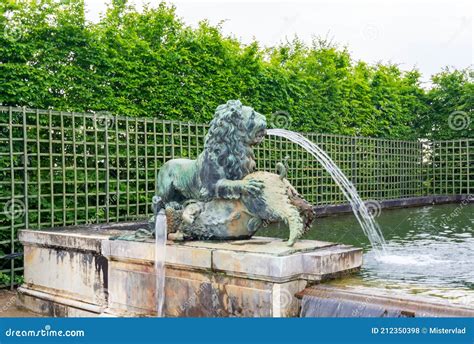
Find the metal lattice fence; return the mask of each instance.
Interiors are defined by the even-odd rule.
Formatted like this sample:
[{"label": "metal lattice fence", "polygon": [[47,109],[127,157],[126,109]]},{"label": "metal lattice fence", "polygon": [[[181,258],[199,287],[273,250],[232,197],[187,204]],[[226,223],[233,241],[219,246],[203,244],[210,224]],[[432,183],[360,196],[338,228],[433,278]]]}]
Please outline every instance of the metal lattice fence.
[{"label": "metal lattice fence", "polygon": [[[362,199],[374,199],[378,200],[404,198],[426,195],[429,191],[424,185],[426,181],[426,169],[430,162],[423,162],[422,143],[418,141],[404,141],[322,134],[314,134],[310,133],[304,135],[325,150],[356,187]],[[290,157],[289,163],[290,171],[289,179],[304,196],[315,205],[335,204],[346,203],[344,197],[329,175],[320,165],[315,162],[314,158],[296,145],[281,138],[267,138],[262,148],[257,149],[258,166],[266,170],[270,170],[286,156]]]},{"label": "metal lattice fence", "polygon": [[[17,230],[24,228],[39,228],[81,224],[132,220],[149,216],[151,199],[154,193],[156,175],[163,162],[176,157],[195,158],[202,149],[208,125],[147,118],[116,117],[106,113],[71,113],[19,108],[0,107],[0,259],[0,285],[13,285],[20,280],[22,271],[21,248],[17,238]],[[436,194],[449,195],[470,193],[474,185],[470,164],[474,159],[474,139],[438,142],[418,141],[402,141],[310,133],[305,135],[327,152],[355,185],[363,199],[382,200]],[[328,174],[304,150],[280,137],[269,137],[256,150],[258,169],[273,171],[277,162],[289,156],[289,180],[314,205],[345,203],[343,196]]]}]

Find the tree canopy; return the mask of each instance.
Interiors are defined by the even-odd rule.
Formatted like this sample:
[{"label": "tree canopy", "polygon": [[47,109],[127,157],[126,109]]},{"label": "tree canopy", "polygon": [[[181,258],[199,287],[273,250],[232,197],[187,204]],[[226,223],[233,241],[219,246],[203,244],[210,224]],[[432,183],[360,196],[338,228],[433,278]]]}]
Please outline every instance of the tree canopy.
[{"label": "tree canopy", "polygon": [[285,126],[292,130],[404,139],[422,137],[448,139],[472,136],[473,83],[467,71],[445,70],[434,76],[432,89],[426,90],[420,86],[420,74],[417,70],[403,71],[394,64],[370,64],[352,59],[347,49],[316,39],[310,44],[305,44],[296,38],[274,47],[263,47],[257,42],[247,45],[223,34],[220,26],[213,26],[204,21],[196,28],[189,27],[175,14],[175,8],[164,3],[138,11],[123,0],[114,0],[98,23],[90,23],[85,18],[83,0],[57,1],[50,0],[22,1],[0,0],[0,104],[72,111],[108,111],[114,114],[130,116],[149,116],[187,121],[206,122],[210,120],[217,105],[231,99],[240,99],[266,115],[273,126]]}]

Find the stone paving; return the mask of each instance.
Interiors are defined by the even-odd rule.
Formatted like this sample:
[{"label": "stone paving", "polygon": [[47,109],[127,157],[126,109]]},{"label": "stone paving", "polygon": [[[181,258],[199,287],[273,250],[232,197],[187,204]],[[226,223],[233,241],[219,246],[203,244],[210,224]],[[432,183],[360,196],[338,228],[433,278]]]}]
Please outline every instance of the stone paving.
[{"label": "stone paving", "polygon": [[12,291],[10,290],[2,289],[0,292],[0,317],[38,317],[42,316],[37,314],[21,308],[17,307],[16,302],[16,290]]}]

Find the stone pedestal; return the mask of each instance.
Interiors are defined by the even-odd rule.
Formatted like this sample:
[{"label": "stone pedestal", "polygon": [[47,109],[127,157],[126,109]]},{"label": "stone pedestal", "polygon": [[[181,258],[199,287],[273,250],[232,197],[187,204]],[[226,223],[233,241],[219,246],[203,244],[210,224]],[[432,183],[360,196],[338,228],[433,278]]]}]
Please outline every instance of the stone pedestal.
[{"label": "stone pedestal", "polygon": [[[312,283],[354,271],[360,267],[362,262],[362,250],[354,247],[319,241],[299,241],[290,249],[282,239],[255,237],[251,239],[226,242],[207,242],[199,241],[167,244],[166,256],[165,313],[169,317],[202,316],[290,317],[298,315],[299,301],[294,295]],[[155,242],[135,242],[110,240],[111,235],[124,234],[124,226],[120,229],[109,226],[98,229],[84,227],[71,229],[40,231],[24,230],[19,237],[25,248],[25,283],[19,290],[18,302],[22,307],[51,316],[154,316],[156,312],[156,297],[155,293],[156,277],[154,266]]]},{"label": "stone pedestal", "polygon": [[25,282],[18,290],[18,304],[35,312],[50,316],[91,316],[101,314],[106,307],[107,294],[108,264],[107,260],[101,253],[101,242],[116,232],[105,230],[97,231],[82,228],[75,230],[57,230],[37,231],[25,230],[21,231],[19,237],[24,247],[24,276]]}]

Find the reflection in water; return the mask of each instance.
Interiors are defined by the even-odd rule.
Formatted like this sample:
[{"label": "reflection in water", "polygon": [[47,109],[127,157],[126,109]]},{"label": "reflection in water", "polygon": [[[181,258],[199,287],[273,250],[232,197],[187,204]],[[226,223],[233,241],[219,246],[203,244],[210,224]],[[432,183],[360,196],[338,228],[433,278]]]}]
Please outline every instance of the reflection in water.
[{"label": "reflection in water", "polygon": [[[384,210],[377,219],[386,240],[387,255],[378,256],[374,253],[367,239],[352,216],[344,215],[317,219],[312,230],[303,239],[308,239],[337,242],[361,247],[365,250],[363,267],[357,280],[351,279],[351,283],[379,286],[401,291],[426,295],[447,297],[462,303],[472,303],[474,299],[474,204],[451,204],[393,210]],[[284,227],[270,227],[261,231],[258,235],[273,236],[284,238],[288,235]],[[349,280],[341,280],[342,285]]]}]

